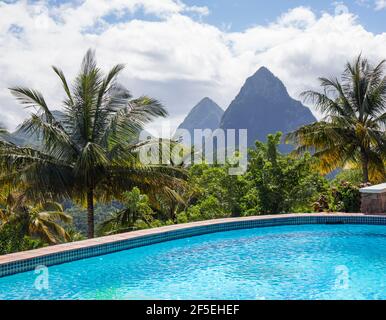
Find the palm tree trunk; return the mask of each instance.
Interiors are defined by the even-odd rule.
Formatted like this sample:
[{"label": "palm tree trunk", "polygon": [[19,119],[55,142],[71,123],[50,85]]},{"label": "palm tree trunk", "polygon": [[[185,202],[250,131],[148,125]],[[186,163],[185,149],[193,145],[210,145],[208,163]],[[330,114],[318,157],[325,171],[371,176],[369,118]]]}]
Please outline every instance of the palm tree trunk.
[{"label": "palm tree trunk", "polygon": [[362,170],[363,174],[363,183],[368,183],[369,181],[369,160],[367,154],[365,150],[362,150],[361,153]]},{"label": "palm tree trunk", "polygon": [[87,193],[87,210],[88,216],[87,214],[88,226],[88,237],[89,239],[94,238],[94,192],[92,188],[91,187]]}]

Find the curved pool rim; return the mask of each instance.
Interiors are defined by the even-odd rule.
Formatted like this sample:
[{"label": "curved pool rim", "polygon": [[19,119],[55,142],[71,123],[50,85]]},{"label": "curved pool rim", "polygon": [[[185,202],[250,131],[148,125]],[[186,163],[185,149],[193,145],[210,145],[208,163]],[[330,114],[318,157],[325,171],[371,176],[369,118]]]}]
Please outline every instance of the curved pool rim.
[{"label": "curved pool rim", "polygon": [[230,218],[175,225],[153,229],[137,231],[128,233],[70,243],[24,252],[0,256],[0,277],[33,270],[38,266],[50,266],[112,253],[174,240],[214,233],[234,230],[293,225],[322,224],[349,224],[386,225],[386,215],[342,214],[288,214],[286,215],[261,216],[238,218]]}]

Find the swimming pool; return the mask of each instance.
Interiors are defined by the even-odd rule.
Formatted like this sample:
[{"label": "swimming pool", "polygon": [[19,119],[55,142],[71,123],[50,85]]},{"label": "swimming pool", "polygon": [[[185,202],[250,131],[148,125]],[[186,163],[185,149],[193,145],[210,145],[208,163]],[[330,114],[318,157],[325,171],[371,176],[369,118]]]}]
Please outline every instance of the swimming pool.
[{"label": "swimming pool", "polygon": [[38,275],[31,271],[0,278],[0,299],[225,299],[238,299],[242,300],[259,299],[386,299],[386,227],[375,225],[295,225],[248,229],[215,233],[155,244],[54,266],[48,268],[48,289],[37,290],[35,285]]}]

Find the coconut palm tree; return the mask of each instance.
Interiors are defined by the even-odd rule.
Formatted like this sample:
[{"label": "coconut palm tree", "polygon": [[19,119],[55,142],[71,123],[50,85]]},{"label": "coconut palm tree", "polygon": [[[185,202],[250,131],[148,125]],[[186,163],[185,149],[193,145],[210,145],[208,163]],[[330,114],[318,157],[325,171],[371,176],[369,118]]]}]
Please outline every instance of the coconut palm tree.
[{"label": "coconut palm tree", "polygon": [[182,184],[185,174],[183,170],[163,165],[145,165],[140,162],[139,150],[149,142],[138,142],[139,133],[145,125],[157,117],[166,117],[167,111],[157,100],[144,96],[133,100],[127,89],[117,83],[117,76],[124,69],[124,65],[116,65],[105,76],[97,66],[94,52],[89,50],[83,60],[80,72],[71,87],[60,69],[53,67],[54,71],[60,78],[66,97],[63,103],[63,113],[52,112],[41,93],[35,90],[18,87],[10,89],[22,105],[35,110],[31,117],[22,124],[21,130],[31,135],[38,135],[42,143],[41,148],[36,149],[16,146],[6,142],[0,142],[0,163],[3,174],[0,178],[0,182],[18,184],[23,186],[27,195],[35,199],[62,197],[76,199],[87,205],[88,217],[88,238],[94,237],[94,199],[103,201],[118,197],[125,191],[137,186],[144,193],[156,193],[168,196],[175,187]]},{"label": "coconut palm tree", "polygon": [[14,194],[10,193],[6,200],[6,206],[4,209],[0,209],[0,219],[1,221],[0,228],[10,224],[20,225],[21,234],[19,234],[20,237],[28,236],[32,238],[37,238],[51,245],[70,240],[70,236],[69,235],[60,223],[69,223],[73,220],[69,215],[65,214],[61,205],[57,203],[49,202],[41,203],[35,206],[28,205],[25,194]]},{"label": "coconut palm tree", "polygon": [[365,59],[360,56],[352,64],[348,62],[341,79],[334,79],[320,78],[320,82],[323,92],[307,91],[303,93],[305,100],[314,103],[324,116],[323,120],[300,128],[287,136],[287,143],[294,143],[297,147],[297,152],[312,151],[316,157],[320,159],[320,167],[323,173],[327,173],[339,167],[351,166],[357,166],[361,168],[363,173],[363,182],[385,180],[386,130],[386,79],[384,71],[385,60],[374,67]]}]

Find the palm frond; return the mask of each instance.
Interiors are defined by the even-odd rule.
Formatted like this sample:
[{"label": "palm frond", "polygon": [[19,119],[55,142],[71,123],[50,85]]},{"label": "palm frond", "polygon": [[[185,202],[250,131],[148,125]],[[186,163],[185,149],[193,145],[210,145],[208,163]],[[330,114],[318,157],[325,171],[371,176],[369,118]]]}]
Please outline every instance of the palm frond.
[{"label": "palm frond", "polygon": [[76,145],[72,141],[71,139],[61,126],[44,121],[44,119],[36,115],[32,115],[30,119],[25,120],[19,129],[31,136],[35,135],[41,137],[44,143],[43,145],[44,151],[48,153],[54,157],[60,159],[70,159],[71,157],[76,155],[79,151]]},{"label": "palm frond", "polygon": [[14,88],[10,88],[11,93],[15,96],[18,101],[27,108],[31,108],[31,107],[35,108],[43,113],[46,117],[48,122],[53,122],[55,119],[48,107],[43,96],[39,91],[31,89],[20,87],[16,87]]},{"label": "palm frond", "polygon": [[74,103],[70,89],[64,74],[62,70],[54,66],[51,67],[61,80],[63,87],[68,99],[65,103],[67,105],[68,105],[72,106]]}]

